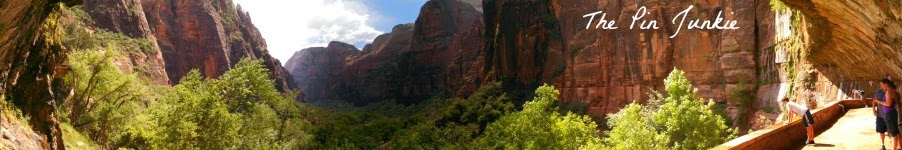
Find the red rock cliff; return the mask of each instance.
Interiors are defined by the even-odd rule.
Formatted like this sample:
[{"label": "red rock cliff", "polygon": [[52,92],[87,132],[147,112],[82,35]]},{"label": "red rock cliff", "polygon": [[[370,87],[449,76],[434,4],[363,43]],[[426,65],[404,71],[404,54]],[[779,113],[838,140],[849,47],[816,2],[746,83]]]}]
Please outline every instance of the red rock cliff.
[{"label": "red rock cliff", "polygon": [[[767,6],[767,2],[745,1],[672,2],[668,1],[602,1],[598,2],[555,0],[525,1],[512,0],[498,0],[484,2],[487,41],[486,46],[488,64],[495,73],[494,78],[532,87],[548,82],[561,90],[561,98],[566,102],[588,104],[589,110],[597,114],[613,113],[633,100],[644,101],[651,90],[663,90],[662,81],[673,68],[681,68],[703,97],[712,98],[722,103],[728,100],[725,93],[742,80],[748,83],[757,82],[755,52],[759,49],[756,42],[760,40],[757,35],[759,19],[755,17],[759,10],[764,11],[755,6]],[[661,21],[670,19],[690,5],[696,6],[687,16],[712,20],[721,9],[727,14],[724,18],[738,21],[739,30],[687,30],[683,29],[675,38],[668,38],[677,29],[676,25]],[[646,6],[648,13],[645,18],[659,20],[660,30],[628,29],[631,18],[641,6]],[[616,20],[619,30],[586,29],[588,19],[581,16],[598,11],[605,11],[608,20]],[[728,102],[735,109],[737,102]],[[735,15],[728,14],[735,11]]]},{"label": "red rock cliff", "polygon": [[331,42],[328,47],[322,47],[308,48],[297,52],[290,58],[285,67],[294,73],[295,80],[299,81],[301,89],[305,94],[307,99],[314,101],[324,99],[333,98],[342,94],[347,94],[349,93],[333,92],[341,90],[343,81],[345,74],[346,60],[356,57],[361,52],[352,45],[336,42]]},{"label": "red rock cliff", "polygon": [[299,51],[285,65],[293,74],[310,100],[346,100],[359,104],[392,99],[405,103],[415,103],[440,94],[459,95],[466,95],[474,90],[482,82],[483,70],[481,55],[483,46],[481,13],[472,5],[455,0],[432,0],[425,3],[416,23],[395,26],[392,32],[377,37],[372,44],[366,45],[362,51],[355,52],[352,46],[333,42],[327,48],[311,48]]},{"label": "red rock cliff", "polygon": [[202,75],[209,77],[218,77],[244,57],[263,60],[265,66],[269,69],[277,87],[281,91],[299,88],[297,84],[286,70],[282,67],[280,62],[269,55],[264,40],[250,19],[248,13],[235,6],[231,0],[219,1],[175,0],[170,1],[156,0],[143,0],[142,4],[146,19],[157,40],[166,64],[166,70],[171,81],[176,82],[191,69],[198,69]]},{"label": "red rock cliff", "polygon": [[120,69],[128,71],[139,70],[135,72],[158,85],[166,85],[170,84],[170,80],[166,71],[162,53],[159,47],[155,36],[150,28],[143,11],[140,11],[142,6],[139,0],[84,0],[83,8],[91,17],[91,22],[93,26],[113,32],[121,33],[132,38],[144,38],[151,42],[153,50],[136,53],[126,53],[124,58],[120,59],[116,59]]},{"label": "red rock cliff", "polygon": [[[699,96],[712,99],[721,104],[725,104],[730,115],[761,115],[769,108],[774,110],[777,99],[788,97],[816,108],[830,102],[850,98],[853,89],[875,90],[874,81],[887,72],[898,79],[899,74],[898,57],[885,57],[899,55],[892,50],[901,48],[897,41],[902,37],[899,1],[786,1],[787,5],[798,10],[799,14],[794,14],[794,10],[777,10],[770,1],[740,0],[691,2],[657,1],[503,0],[493,0],[483,2],[486,30],[486,62],[493,80],[504,80],[519,87],[549,83],[561,90],[561,98],[563,102],[587,104],[591,113],[597,116],[615,112],[633,100],[644,101],[651,90],[663,90],[662,81],[673,68],[684,70],[687,77],[699,91]],[[738,30],[726,30],[682,29],[677,37],[669,38],[678,28],[670,20],[689,6],[695,6],[686,17],[713,20],[720,10],[724,20],[737,20]],[[617,30],[585,29],[588,21],[583,15],[597,11],[607,13],[607,19],[617,21]],[[630,22],[640,6],[646,6],[649,13],[644,18],[658,20],[659,30],[628,29]],[[747,87],[737,87],[742,82],[746,82]]]}]

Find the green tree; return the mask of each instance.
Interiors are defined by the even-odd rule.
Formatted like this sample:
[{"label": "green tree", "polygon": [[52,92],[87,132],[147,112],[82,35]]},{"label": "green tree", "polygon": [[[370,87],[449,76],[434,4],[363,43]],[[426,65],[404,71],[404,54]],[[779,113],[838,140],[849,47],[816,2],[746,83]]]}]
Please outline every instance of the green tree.
[{"label": "green tree", "polygon": [[225,149],[234,147],[239,142],[237,130],[240,128],[240,116],[228,112],[227,105],[222,101],[220,97],[210,90],[210,81],[203,78],[196,70],[192,70],[187,75],[183,77],[179,84],[173,87],[174,95],[169,98],[164,100],[162,105],[156,109],[156,114],[157,121],[160,127],[157,131],[159,138],[153,147],[165,149],[195,149],[199,148],[214,149]]},{"label": "green tree", "polygon": [[213,80],[212,84],[215,94],[219,95],[228,105],[230,112],[244,112],[250,110],[257,103],[262,103],[270,106],[288,100],[276,90],[273,81],[270,79],[269,70],[262,65],[262,60],[252,60],[248,58],[243,58],[230,70],[226,72],[217,80]]},{"label": "green tree", "polygon": [[611,138],[604,140],[608,147],[616,149],[633,149],[636,143],[644,142],[654,149],[660,148],[662,141],[670,142],[666,145],[676,149],[704,149],[712,147],[727,141],[735,136],[735,131],[727,126],[723,118],[713,112],[714,102],[710,99],[706,104],[704,99],[697,97],[697,90],[692,88],[683,71],[674,69],[664,82],[667,93],[666,97],[660,94],[653,95],[649,102],[648,106],[644,107],[634,103],[629,105],[617,114],[609,118],[609,125],[613,129],[607,133]]},{"label": "green tree", "polygon": [[608,116],[609,119],[608,123],[613,128],[605,133],[609,136],[603,140],[605,144],[605,149],[626,150],[643,149],[668,149],[669,140],[667,136],[659,133],[655,129],[651,121],[648,110],[644,107],[635,103],[631,103],[619,111],[618,113]]},{"label": "green tree", "polygon": [[452,103],[443,109],[443,117],[436,123],[439,125],[447,125],[452,123],[461,125],[474,124],[478,125],[480,129],[485,128],[486,125],[492,121],[494,121],[506,113],[513,111],[514,105],[510,102],[512,101],[503,90],[500,82],[490,82],[483,85],[475,92],[466,99],[453,98],[448,100]]},{"label": "green tree", "polygon": [[664,82],[665,84],[668,97],[664,99],[664,103],[657,112],[653,115],[656,125],[663,127],[662,133],[669,137],[675,148],[684,149],[705,149],[715,146],[733,138],[735,132],[726,125],[724,119],[719,115],[715,114],[712,110],[715,104],[712,100],[708,100],[706,104],[704,99],[697,97],[697,89],[692,89],[690,84],[683,71],[675,69]]},{"label": "green tree", "polygon": [[193,70],[186,75],[179,84],[174,87],[171,98],[164,101],[157,111],[157,120],[160,129],[157,134],[159,138],[156,148],[171,149],[189,149],[193,148],[214,149],[298,149],[308,144],[312,137],[305,132],[310,123],[302,118],[300,105],[278,92],[275,88],[267,70],[259,60],[245,59],[240,60],[231,70],[226,72],[218,79],[206,79],[200,76],[197,70]]},{"label": "green tree", "polygon": [[477,139],[481,147],[487,147],[495,149],[572,149],[587,148],[593,145],[597,145],[601,141],[596,134],[596,124],[587,116],[570,113],[566,115],[561,115],[554,104],[557,100],[557,96],[560,92],[547,84],[538,88],[535,92],[535,96],[533,100],[524,104],[522,111],[516,112],[503,116],[495,122],[489,124],[485,131],[483,136]]},{"label": "green tree", "polygon": [[479,135],[488,124],[496,120],[500,117],[513,111],[514,107],[510,99],[504,91],[500,82],[490,82],[483,85],[466,99],[462,98],[434,99],[426,102],[426,106],[422,108],[414,115],[410,117],[410,122],[416,122],[417,124],[399,131],[394,135],[387,149],[464,149],[470,146],[469,144]]},{"label": "green tree", "polygon": [[70,53],[67,62],[71,70],[63,79],[71,89],[70,94],[60,107],[63,115],[75,128],[86,131],[101,144],[108,144],[105,141],[115,138],[119,132],[129,125],[128,118],[137,113],[138,102],[142,100],[145,93],[145,89],[135,75],[120,72],[112,62],[112,58],[118,54],[114,51],[75,51]]}]

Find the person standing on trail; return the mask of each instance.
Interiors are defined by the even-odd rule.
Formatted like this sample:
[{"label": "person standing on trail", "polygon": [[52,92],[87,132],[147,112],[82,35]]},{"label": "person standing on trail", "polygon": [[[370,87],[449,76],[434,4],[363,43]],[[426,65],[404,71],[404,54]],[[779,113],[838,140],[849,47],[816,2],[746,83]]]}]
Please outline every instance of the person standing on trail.
[{"label": "person standing on trail", "polygon": [[[790,117],[787,119],[792,121],[793,115],[797,115],[801,117],[807,132],[807,139],[806,144],[814,144],[814,134],[813,127],[814,123],[815,123],[810,111],[807,107],[794,102],[790,102],[789,98],[783,98],[781,102],[782,107],[786,108],[789,112],[786,114]],[[791,121],[787,121],[787,122],[783,124],[787,124]]]},{"label": "person standing on trail", "polygon": [[895,107],[898,106],[899,98],[899,94],[896,90],[896,85],[888,78],[884,78],[881,82],[881,87],[885,93],[885,102],[878,101],[874,101],[875,103],[880,104],[883,108],[890,107],[884,110],[884,120],[887,125],[887,129],[890,134],[892,138],[893,144],[893,149],[896,150],[902,148],[902,144],[900,140],[898,121],[898,112]]},{"label": "person standing on trail", "polygon": [[882,88],[878,88],[874,95],[872,109],[876,117],[876,132],[880,135],[881,145],[881,150],[885,150],[885,133],[886,133],[888,129],[888,125],[884,118],[885,114],[886,114],[887,110],[893,110],[894,108],[893,107],[885,106],[877,106],[881,104],[876,103],[879,102],[886,102],[885,98],[886,94],[883,90]]}]

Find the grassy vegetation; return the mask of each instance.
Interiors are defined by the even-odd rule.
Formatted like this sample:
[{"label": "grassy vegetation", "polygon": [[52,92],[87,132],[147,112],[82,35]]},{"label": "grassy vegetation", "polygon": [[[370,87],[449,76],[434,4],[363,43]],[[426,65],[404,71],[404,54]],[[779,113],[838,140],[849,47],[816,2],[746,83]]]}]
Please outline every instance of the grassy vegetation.
[{"label": "grassy vegetation", "polygon": [[64,144],[68,149],[79,150],[90,150],[101,149],[101,147],[93,142],[93,140],[86,135],[80,132],[73,127],[68,123],[60,123],[60,127],[62,131],[63,141],[64,139]]},{"label": "grassy vegetation", "polygon": [[101,49],[119,51],[133,53],[157,54],[157,50],[152,47],[152,42],[145,38],[133,38],[118,32],[112,32],[102,29],[95,29],[87,28],[86,24],[90,24],[92,21],[89,15],[78,6],[73,8],[65,8],[63,12],[64,16],[73,16],[72,20],[61,21],[62,35],[61,39],[63,44],[70,49],[79,50],[86,50]]},{"label": "grassy vegetation", "polygon": [[780,0],[770,0],[770,5],[772,10],[779,11],[785,10],[790,8],[784,3]]},{"label": "grassy vegetation", "polygon": [[62,12],[64,14],[68,16],[73,16],[74,18],[72,19],[76,20],[81,21],[86,24],[91,24],[94,22],[93,21],[92,17],[83,10],[83,6],[75,6],[73,7],[63,7]]},{"label": "grassy vegetation", "polygon": [[[13,104],[6,100],[0,99],[0,108],[2,115],[0,118],[5,119],[9,121],[14,124],[18,124],[26,127],[30,126],[29,123],[30,117],[26,116],[21,110]],[[1,97],[6,97],[4,96],[0,96]]]}]

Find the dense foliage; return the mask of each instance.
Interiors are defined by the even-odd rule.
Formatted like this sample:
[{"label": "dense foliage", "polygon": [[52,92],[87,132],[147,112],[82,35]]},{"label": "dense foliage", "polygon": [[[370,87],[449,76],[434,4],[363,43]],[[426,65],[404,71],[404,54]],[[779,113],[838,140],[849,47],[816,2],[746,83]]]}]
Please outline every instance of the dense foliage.
[{"label": "dense foliage", "polygon": [[159,125],[157,135],[160,144],[151,146],[169,149],[183,149],[199,147],[217,149],[237,148],[242,149],[273,149],[288,148],[300,146],[297,142],[309,140],[310,136],[302,133],[284,134],[291,131],[303,131],[301,127],[310,126],[300,115],[300,106],[279,93],[274,87],[268,76],[268,71],[264,68],[259,60],[242,59],[232,70],[228,71],[218,79],[204,79],[196,70],[188,73],[177,86],[173,87],[171,96],[161,101],[154,118]]},{"label": "dense foliage", "polygon": [[68,121],[76,128],[84,130],[97,140],[104,141],[115,139],[122,130],[130,125],[126,120],[137,113],[139,102],[145,101],[144,97],[148,88],[134,75],[120,72],[110,60],[116,55],[115,51],[106,52],[98,51],[76,51],[69,55],[67,61],[72,71],[67,74],[64,79],[71,86],[70,95],[61,103],[60,108],[64,121]]},{"label": "dense foliage", "polygon": [[478,139],[478,143],[486,148],[499,149],[575,149],[588,148],[599,144],[600,140],[596,133],[596,129],[597,125],[587,116],[570,113],[563,115],[559,113],[555,103],[558,99],[559,91],[552,86],[545,85],[538,88],[535,93],[535,98],[531,101],[524,104],[522,111],[516,112],[502,117],[497,121],[490,124],[486,130],[484,135]]},{"label": "dense foliage", "polygon": [[[120,72],[110,63],[108,53],[97,51],[80,51],[70,54],[70,61],[73,71],[66,78],[74,93],[62,106],[63,113],[67,114],[75,128],[86,131],[100,144],[107,147],[120,147],[146,149],[194,149],[198,148],[221,149],[296,149],[309,144],[312,136],[305,131],[311,124],[304,118],[302,106],[276,90],[266,68],[257,60],[243,59],[237,63],[233,69],[225,73],[218,79],[208,79],[201,77],[197,71],[193,71],[186,75],[179,84],[173,87],[159,87],[153,90],[134,87],[147,87],[134,79],[134,75]],[[156,95],[146,98],[145,94]]]},{"label": "dense foliage", "polygon": [[314,147],[326,149],[346,149],[350,148],[369,149],[381,148],[386,149],[463,149],[473,146],[469,143],[480,134],[485,126],[503,115],[513,111],[513,105],[507,95],[503,91],[500,83],[487,83],[481,87],[473,94],[467,98],[434,98],[420,104],[409,106],[405,106],[387,102],[372,105],[361,108],[347,109],[331,109],[345,111],[319,112],[314,115],[324,119],[312,120],[316,123]]},{"label": "dense foliage", "polygon": [[734,137],[736,132],[728,127],[722,117],[713,112],[714,102],[710,100],[706,103],[700,98],[696,96],[697,90],[693,89],[681,70],[674,69],[665,81],[666,97],[660,94],[655,94],[645,107],[635,103],[629,105],[616,114],[609,116],[609,125],[613,129],[606,134],[611,138],[604,139],[606,146],[612,149],[660,149],[666,147],[670,147],[674,149],[706,149],[721,144]]}]

